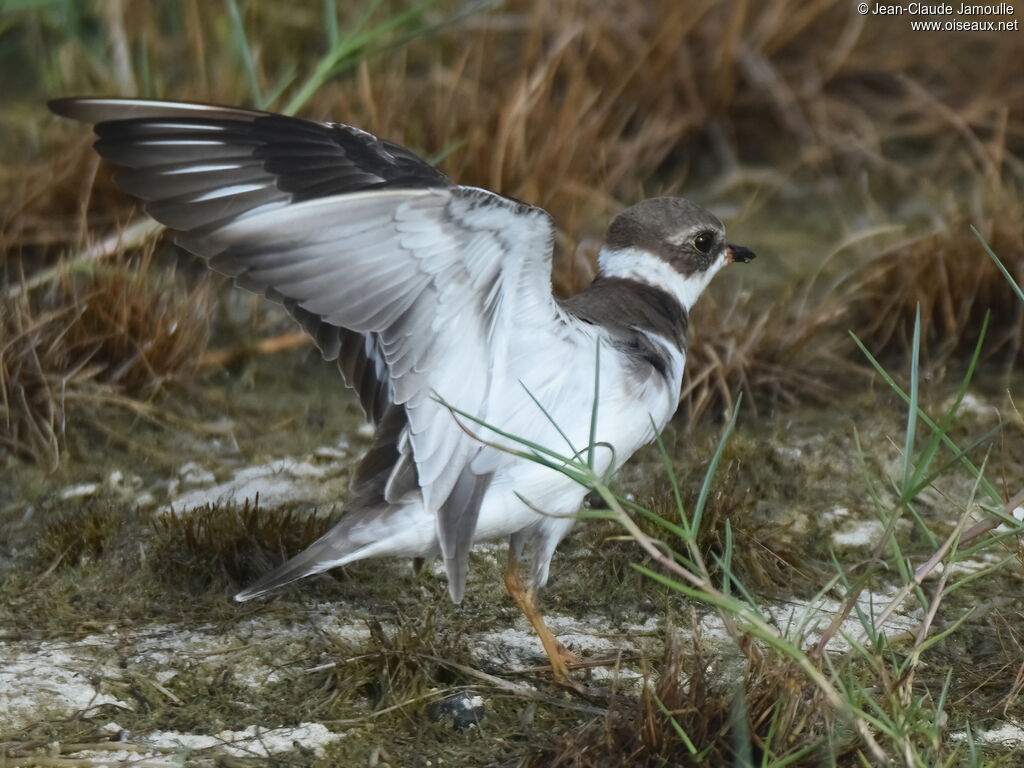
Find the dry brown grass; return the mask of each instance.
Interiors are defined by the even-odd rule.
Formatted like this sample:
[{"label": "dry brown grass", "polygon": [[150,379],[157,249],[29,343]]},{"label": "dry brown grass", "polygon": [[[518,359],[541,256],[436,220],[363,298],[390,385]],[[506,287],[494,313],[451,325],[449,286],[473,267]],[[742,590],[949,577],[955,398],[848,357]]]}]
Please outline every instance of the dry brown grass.
[{"label": "dry brown grass", "polygon": [[109,505],[87,504],[84,508],[62,513],[49,523],[36,542],[35,558],[40,567],[50,570],[73,567],[87,559],[94,560],[102,556],[104,552],[111,548],[123,521],[124,510],[114,509]]},{"label": "dry brown grass", "polygon": [[[1011,45],[993,45],[987,36],[907,36],[899,24],[867,24],[854,7],[823,0],[806,3],[776,0],[761,3],[657,0],[653,3],[515,0],[406,46],[362,60],[352,74],[324,85],[301,113],[310,117],[347,121],[436,157],[451,177],[512,195],[551,209],[571,244],[582,235],[600,236],[611,211],[646,194],[679,188],[695,166],[704,173],[729,173],[737,162],[781,158],[785,168],[812,167],[827,171],[867,168],[907,180],[909,163],[888,158],[888,147],[916,144],[941,159],[963,155],[977,136],[999,135],[1010,154],[1024,148],[1024,85],[1016,75],[1015,52]],[[196,4],[186,11],[179,36],[160,35],[159,20],[143,6],[129,6],[125,17],[99,20],[134,46],[145,40],[151,68],[168,96],[235,103],[247,100],[239,57],[229,41],[213,38],[222,33],[223,8]],[[320,6],[253,4],[246,15],[257,77],[265,91],[273,90],[285,68],[298,57],[299,81],[318,63],[311,28],[318,31]],[[74,50],[64,53],[66,89],[115,91],[134,79],[110,66],[105,89],[67,67]],[[926,56],[938,43],[955,40],[974,55],[961,58]],[[343,10],[342,26],[353,25],[361,9]],[[958,116],[954,131],[944,110]],[[401,6],[381,10],[381,19]]]},{"label": "dry brown grass", "polygon": [[54,283],[35,291],[20,291],[14,282],[0,302],[0,445],[18,455],[40,457],[54,467],[58,463],[68,420],[85,419],[100,405],[120,403],[124,397],[149,399],[169,382],[189,377],[196,369],[207,342],[209,328],[208,287],[204,280],[191,287],[182,286],[171,270],[153,269],[153,243],[140,253],[88,268],[84,275],[62,270]]},{"label": "dry brown grass", "polygon": [[689,370],[681,396],[693,421],[712,407],[729,412],[737,394],[742,393],[755,410],[760,406],[791,405],[812,399],[827,400],[837,374],[851,369],[843,353],[843,336],[837,332],[837,323],[845,314],[845,307],[833,297],[808,302],[798,286],[784,290],[770,305],[758,300],[749,292],[737,294],[726,304],[711,296],[704,298],[695,310],[688,360]]},{"label": "dry brown grass", "polygon": [[[913,144],[939,160],[967,152],[977,136],[1000,135],[1009,153],[1024,148],[1023,108],[1024,89],[1015,74],[1011,46],[986,46],[982,37],[970,42],[978,58],[969,62],[922,55],[941,38],[919,38],[921,50],[895,25],[867,27],[853,7],[829,2],[795,3],[783,0],[761,3],[596,3],[562,0],[555,3],[512,2],[501,13],[477,16],[451,36],[415,46],[396,58],[363,64],[354,80],[325,87],[307,111],[313,116],[350,120],[434,155],[449,152],[441,166],[457,180],[494,189],[546,207],[561,225],[566,253],[584,236],[600,238],[611,212],[644,196],[679,189],[693,170],[703,176],[733,173],[740,162],[780,161],[784,169],[848,174],[868,170],[899,182],[912,181],[912,163],[888,156]],[[962,116],[952,137],[942,106]]]},{"label": "dry brown grass", "polygon": [[[966,34],[908,35],[902,24],[860,16],[852,4],[768,0],[764,3],[656,0],[652,3],[513,0],[497,10],[480,13],[402,46],[400,29],[367,43],[344,76],[328,81],[300,111],[306,117],[347,121],[423,152],[461,183],[480,185],[548,208],[560,226],[554,283],[561,295],[579,290],[592,277],[595,248],[612,213],[643,196],[678,192],[689,179],[734,179],[733,187],[757,194],[757,176],[744,173],[750,166],[771,166],[806,189],[860,176],[894,197],[926,194],[937,200],[953,188],[943,227],[909,246],[887,250],[848,283],[858,288],[828,303],[789,292],[702,304],[697,313],[685,397],[692,416],[724,410],[740,390],[762,405],[823,397],[850,347],[841,333],[853,324],[876,349],[898,349],[918,299],[927,309],[929,347],[942,355],[958,350],[990,300],[998,312],[1003,294],[963,223],[979,222],[1008,261],[1020,252],[1020,202],[1004,207],[985,187],[1024,151],[1024,80],[1018,77],[1017,50],[1004,38]],[[44,60],[54,81],[48,94],[137,92],[144,86],[139,62],[145,58],[151,88],[170,98],[251,103],[241,55],[220,5],[192,3],[165,18],[143,4],[112,6],[93,21],[109,44],[108,56],[31,14],[23,39],[50,46],[26,61]],[[6,253],[30,254],[30,272],[87,230],[110,232],[137,214],[89,152],[81,128],[48,120],[30,109],[49,159],[3,173],[3,246]],[[24,422],[9,443],[55,460],[59,447],[54,426],[64,409],[43,371],[73,371],[73,382],[94,371],[78,358],[52,360],[65,346],[38,343],[61,338],[77,308],[34,298],[2,301],[6,334],[37,351],[5,374],[6,420]],[[247,4],[244,19],[256,79],[264,93],[275,92],[294,66],[294,85],[268,106],[279,109],[319,63],[323,4]],[[1002,349],[1019,351],[1022,319],[1007,308],[997,327]],[[160,333],[159,327],[136,325],[135,342],[104,341],[114,358],[136,355],[146,333]],[[139,378],[152,373],[157,387],[166,379],[156,365],[132,368],[136,391],[153,389]],[[455,9],[442,3],[424,12],[421,24],[430,27]],[[340,29],[352,28],[362,9],[340,10]],[[398,12],[402,5],[383,3],[376,22]],[[935,49],[954,44],[963,55],[936,57]],[[934,253],[943,254],[937,279],[930,278]],[[844,304],[856,308],[860,323],[843,313]],[[7,280],[18,277],[8,256]],[[41,414],[26,420],[10,409]],[[123,43],[130,57],[114,55]]]},{"label": "dry brown grass", "polygon": [[884,249],[861,269],[851,275],[844,291],[849,298],[853,328],[875,354],[906,354],[911,348],[916,307],[920,304],[922,323],[922,362],[932,375],[940,375],[951,358],[968,356],[973,349],[986,314],[992,312],[985,353],[1012,366],[1024,360],[1024,307],[969,227],[974,224],[1019,284],[1024,280],[1024,202],[1019,189],[996,182],[974,192],[972,196],[953,200],[931,234],[919,235]]}]

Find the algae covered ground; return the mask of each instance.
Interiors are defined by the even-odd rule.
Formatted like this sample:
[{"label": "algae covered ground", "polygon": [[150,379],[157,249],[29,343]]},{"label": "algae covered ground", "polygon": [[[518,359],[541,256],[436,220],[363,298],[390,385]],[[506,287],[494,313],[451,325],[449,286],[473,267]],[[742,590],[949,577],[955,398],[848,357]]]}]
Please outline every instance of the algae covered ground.
[{"label": "algae covered ground", "polygon": [[[41,753],[79,766],[121,760],[149,765],[258,763],[270,759],[282,765],[460,765],[571,764],[580,741],[597,751],[623,719],[637,718],[632,697],[666,673],[667,651],[690,687],[698,674],[706,676],[705,706],[726,695],[750,672],[717,613],[637,573],[630,564],[649,562],[614,523],[585,520],[560,549],[544,602],[552,627],[582,661],[579,676],[594,693],[590,701],[551,688],[538,642],[501,587],[504,545],[485,546],[474,555],[467,598],[460,607],[449,604],[441,568],[429,565],[419,574],[405,561],[371,561],[301,583],[265,600],[239,605],[230,600],[235,590],[316,535],[342,507],[346,477],[369,438],[359,429],[354,399],[337,385],[336,373],[310,353],[294,352],[255,360],[243,372],[211,378],[212,399],[198,401],[192,416],[220,422],[218,435],[173,432],[136,422],[116,426],[160,458],[93,433],[103,464],[77,463],[56,474],[24,467],[6,491],[0,710],[8,762],[30,764]],[[744,411],[723,455],[707,509],[705,546],[719,552],[722,524],[731,521],[736,570],[779,631],[810,648],[840,610],[848,590],[837,583],[821,594],[835,570],[830,558],[865,571],[884,527],[872,510],[866,476],[884,476],[900,464],[902,405],[885,387],[873,387],[832,404],[769,415]],[[952,672],[944,708],[949,739],[964,739],[968,726],[986,763],[1012,765],[1024,754],[1018,731],[1022,581],[1013,540],[952,565],[953,577],[980,576],[943,601],[937,631],[966,620],[930,650],[916,685],[941,691],[947,669]],[[710,422],[705,429],[670,428],[665,440],[686,494],[694,496],[721,427]],[[668,479],[651,449],[622,471],[620,491],[668,515]],[[872,638],[893,655],[911,650],[925,612],[911,596]],[[950,478],[921,499],[919,509],[936,533],[956,526],[955,499],[970,496],[970,482]],[[995,390],[972,396],[960,429],[966,438],[998,425],[1005,395]],[[875,615],[898,594],[900,577],[877,568],[856,603],[863,615]],[[836,664],[854,668],[850,648],[868,634],[854,611],[830,646]],[[1005,468],[1023,465],[1023,441],[1004,441],[993,450]],[[442,704],[476,701],[469,727],[458,727]],[[898,534],[910,551],[930,552],[918,529],[904,521]],[[607,759],[614,761],[629,747],[612,742]]]},{"label": "algae covered ground", "polygon": [[[835,2],[509,2],[229,3],[21,2],[0,7],[0,64],[9,93],[0,118],[0,765],[9,766],[776,766],[1014,766],[1024,764],[1024,430],[1020,395],[1024,360],[1024,89],[1021,32],[908,34],[906,23]],[[114,93],[230,103],[348,122],[409,146],[453,177],[546,207],[558,223],[553,286],[564,297],[589,282],[607,222],[621,207],[656,194],[683,194],[711,208],[758,260],[724,272],[694,311],[681,409],[664,433],[609,482],[574,468],[592,490],[575,531],[558,549],[541,603],[556,634],[577,655],[578,692],[553,686],[539,642],[502,588],[506,544],[494,541],[474,551],[465,601],[452,606],[438,563],[365,561],[239,605],[232,594],[315,539],[344,512],[351,476],[372,439],[355,399],[282,311],[206,273],[120,193],[90,149],[88,131],[47,114],[46,97]]]}]

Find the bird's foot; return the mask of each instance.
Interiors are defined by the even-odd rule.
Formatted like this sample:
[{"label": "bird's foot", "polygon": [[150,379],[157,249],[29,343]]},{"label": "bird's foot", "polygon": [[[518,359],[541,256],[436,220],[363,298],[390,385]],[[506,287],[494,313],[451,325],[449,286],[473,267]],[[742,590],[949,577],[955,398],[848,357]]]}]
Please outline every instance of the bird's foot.
[{"label": "bird's foot", "polygon": [[562,661],[567,669],[575,666],[580,663],[579,659],[576,654],[567,648],[566,646],[556,639],[555,642],[555,652]]},{"label": "bird's foot", "polygon": [[549,656],[554,682],[558,686],[580,695],[584,694],[586,689],[583,685],[573,680],[570,675],[571,668],[580,663],[577,656],[559,641],[555,639]]}]

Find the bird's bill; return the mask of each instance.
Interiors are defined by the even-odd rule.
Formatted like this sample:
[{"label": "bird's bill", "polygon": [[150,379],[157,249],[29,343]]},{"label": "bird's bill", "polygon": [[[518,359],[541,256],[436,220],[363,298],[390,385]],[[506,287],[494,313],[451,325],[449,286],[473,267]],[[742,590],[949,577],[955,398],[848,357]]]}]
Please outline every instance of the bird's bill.
[{"label": "bird's bill", "polygon": [[727,244],[726,253],[726,260],[730,263],[740,262],[747,263],[753,260],[756,256],[754,252],[745,247],[731,244]]}]

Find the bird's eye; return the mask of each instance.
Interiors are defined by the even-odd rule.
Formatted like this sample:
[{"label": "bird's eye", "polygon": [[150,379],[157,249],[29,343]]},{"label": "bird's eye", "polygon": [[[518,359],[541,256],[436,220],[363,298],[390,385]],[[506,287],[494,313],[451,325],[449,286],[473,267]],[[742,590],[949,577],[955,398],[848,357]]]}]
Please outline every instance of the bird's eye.
[{"label": "bird's eye", "polygon": [[714,235],[710,232],[705,231],[697,235],[694,239],[693,244],[696,249],[702,253],[708,253],[710,250],[714,242]]}]

